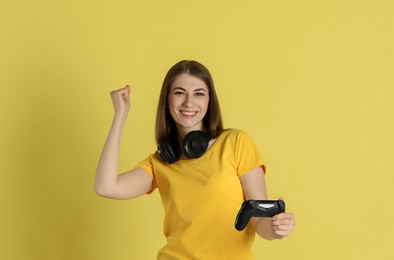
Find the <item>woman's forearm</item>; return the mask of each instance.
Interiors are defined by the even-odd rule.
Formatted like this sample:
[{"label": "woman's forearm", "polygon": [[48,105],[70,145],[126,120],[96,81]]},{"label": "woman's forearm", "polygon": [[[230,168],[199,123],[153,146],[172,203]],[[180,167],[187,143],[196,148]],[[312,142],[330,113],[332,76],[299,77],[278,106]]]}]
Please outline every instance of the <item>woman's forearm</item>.
[{"label": "woman's forearm", "polygon": [[97,194],[104,196],[106,196],[106,194],[110,194],[111,190],[116,186],[118,175],[118,168],[119,154],[121,138],[124,126],[126,120],[126,116],[118,115],[116,113],[113,119],[111,128],[102,151],[98,164],[96,172],[95,183],[94,187]]}]

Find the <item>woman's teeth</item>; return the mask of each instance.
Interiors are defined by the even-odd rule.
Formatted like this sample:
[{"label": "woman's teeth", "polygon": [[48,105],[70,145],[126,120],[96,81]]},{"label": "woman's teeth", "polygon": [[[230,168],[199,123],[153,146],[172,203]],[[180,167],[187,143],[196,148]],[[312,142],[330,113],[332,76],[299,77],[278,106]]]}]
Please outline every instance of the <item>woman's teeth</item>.
[{"label": "woman's teeth", "polygon": [[191,116],[196,114],[197,112],[182,111],[181,112],[182,114],[187,116]]}]

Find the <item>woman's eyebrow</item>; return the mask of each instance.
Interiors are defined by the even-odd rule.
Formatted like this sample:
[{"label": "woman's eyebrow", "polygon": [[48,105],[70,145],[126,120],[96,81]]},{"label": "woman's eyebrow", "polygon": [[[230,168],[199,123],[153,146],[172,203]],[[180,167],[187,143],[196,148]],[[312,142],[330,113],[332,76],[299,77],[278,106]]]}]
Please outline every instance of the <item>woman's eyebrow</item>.
[{"label": "woman's eyebrow", "polygon": [[194,92],[200,91],[204,91],[207,92],[207,90],[203,88],[197,88],[199,89],[195,89]]},{"label": "woman's eyebrow", "polygon": [[181,87],[175,87],[171,90],[180,90],[185,91],[187,90]]}]

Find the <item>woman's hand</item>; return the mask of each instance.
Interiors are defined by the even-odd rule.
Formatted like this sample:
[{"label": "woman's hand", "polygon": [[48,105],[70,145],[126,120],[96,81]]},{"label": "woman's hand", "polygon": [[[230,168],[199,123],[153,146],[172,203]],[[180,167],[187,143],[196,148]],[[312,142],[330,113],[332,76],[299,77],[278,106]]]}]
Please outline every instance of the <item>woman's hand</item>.
[{"label": "woman's hand", "polygon": [[[273,233],[276,239],[281,239],[288,236],[289,236],[295,225],[296,224],[294,214],[286,212],[275,215],[275,216],[272,217],[272,223]],[[280,197],[279,200],[283,200],[283,197]]]},{"label": "woman's hand", "polygon": [[128,113],[130,109],[130,95],[131,89],[129,85],[124,86],[126,87],[110,92],[110,93],[116,116],[117,115],[127,116]]}]

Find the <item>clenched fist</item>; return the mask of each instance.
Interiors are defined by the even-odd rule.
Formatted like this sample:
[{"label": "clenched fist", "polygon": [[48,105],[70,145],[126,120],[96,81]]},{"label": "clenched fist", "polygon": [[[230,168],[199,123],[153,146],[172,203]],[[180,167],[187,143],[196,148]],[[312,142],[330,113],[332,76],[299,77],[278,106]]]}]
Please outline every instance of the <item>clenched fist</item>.
[{"label": "clenched fist", "polygon": [[115,114],[125,116],[127,115],[130,109],[130,99],[131,87],[128,85],[124,86],[126,87],[110,92],[110,93],[115,112]]}]

